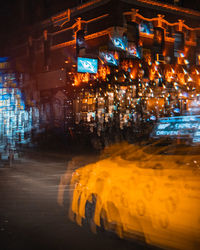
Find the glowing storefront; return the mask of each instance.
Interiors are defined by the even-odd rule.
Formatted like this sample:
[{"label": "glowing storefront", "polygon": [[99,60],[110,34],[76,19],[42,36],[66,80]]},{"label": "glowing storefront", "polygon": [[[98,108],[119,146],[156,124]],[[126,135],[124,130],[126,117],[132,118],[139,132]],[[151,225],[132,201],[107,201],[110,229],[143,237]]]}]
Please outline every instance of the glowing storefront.
[{"label": "glowing storefront", "polygon": [[[25,110],[25,101],[21,91],[17,86],[18,84],[15,77],[15,73],[2,73],[1,71],[0,76],[0,149],[1,157],[3,157],[3,154],[7,154],[10,149],[16,150],[17,145],[24,144],[31,142],[31,129],[38,126],[38,121],[39,115],[36,108],[29,108],[29,110]],[[34,114],[34,121],[38,120],[33,125],[33,112]]]}]

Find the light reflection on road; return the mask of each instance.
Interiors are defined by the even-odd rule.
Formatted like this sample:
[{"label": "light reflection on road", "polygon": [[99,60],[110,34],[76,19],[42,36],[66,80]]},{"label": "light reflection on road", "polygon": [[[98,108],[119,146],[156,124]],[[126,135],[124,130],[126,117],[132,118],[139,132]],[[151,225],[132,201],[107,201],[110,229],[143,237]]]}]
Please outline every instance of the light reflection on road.
[{"label": "light reflection on road", "polygon": [[122,143],[111,146],[105,149],[99,161],[87,165],[74,170],[76,167],[76,162],[72,162],[65,175],[63,175],[59,186],[58,199],[59,204],[63,204],[65,186],[70,183],[71,197],[70,211],[69,214],[70,218],[80,225],[88,223],[93,232],[104,229],[102,230],[114,231],[120,238],[128,238],[143,239],[148,243],[162,248],[185,249],[199,249],[200,237],[200,156],[187,151],[183,148],[178,154],[164,154],[160,152],[165,149],[161,146],[157,147],[130,145],[127,143]]}]

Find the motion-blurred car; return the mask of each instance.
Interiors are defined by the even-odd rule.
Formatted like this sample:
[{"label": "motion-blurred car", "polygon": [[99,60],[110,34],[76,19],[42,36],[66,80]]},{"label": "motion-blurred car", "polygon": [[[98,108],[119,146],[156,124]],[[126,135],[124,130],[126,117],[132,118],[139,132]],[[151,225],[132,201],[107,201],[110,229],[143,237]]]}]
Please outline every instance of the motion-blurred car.
[{"label": "motion-blurred car", "polygon": [[131,145],[127,143],[121,143],[105,149],[101,159],[95,163],[89,164],[74,171],[71,180],[71,187],[72,193],[71,202],[70,217],[76,221],[80,225],[85,222],[89,223],[91,228],[94,232],[101,229],[113,231],[121,238],[130,238],[143,239],[149,244],[166,249],[199,249],[200,238],[200,157],[197,151],[192,153],[184,147],[167,147],[159,145]]}]

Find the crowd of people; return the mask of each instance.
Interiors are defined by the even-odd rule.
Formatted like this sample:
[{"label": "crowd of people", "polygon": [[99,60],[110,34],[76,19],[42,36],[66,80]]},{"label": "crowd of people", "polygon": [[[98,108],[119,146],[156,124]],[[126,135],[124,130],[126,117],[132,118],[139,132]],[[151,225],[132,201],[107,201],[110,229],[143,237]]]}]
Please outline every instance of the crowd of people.
[{"label": "crowd of people", "polygon": [[148,120],[144,119],[138,119],[137,121],[132,119],[128,120],[122,127],[121,125],[119,117],[114,117],[114,119],[107,120],[102,123],[99,122],[93,118],[89,121],[80,120],[79,124],[75,122],[73,126],[69,126],[65,129],[61,128],[44,128],[41,133],[32,135],[32,142],[38,147],[55,150],[63,149],[68,150],[92,150],[97,151],[101,150],[107,146],[122,141],[128,141],[129,143],[133,143],[144,140],[148,140],[150,136],[155,121]]},{"label": "crowd of people", "polygon": [[148,139],[151,133],[153,126],[153,121],[146,121],[142,120],[137,122],[137,123],[132,120],[128,121],[125,126],[120,126],[119,120],[111,120],[102,124],[98,124],[93,118],[89,123],[85,123],[82,121],[74,127],[71,139],[77,144],[81,145],[82,144],[86,144],[96,150],[100,150],[109,145],[122,141],[128,141],[129,143],[133,143],[139,141]]}]

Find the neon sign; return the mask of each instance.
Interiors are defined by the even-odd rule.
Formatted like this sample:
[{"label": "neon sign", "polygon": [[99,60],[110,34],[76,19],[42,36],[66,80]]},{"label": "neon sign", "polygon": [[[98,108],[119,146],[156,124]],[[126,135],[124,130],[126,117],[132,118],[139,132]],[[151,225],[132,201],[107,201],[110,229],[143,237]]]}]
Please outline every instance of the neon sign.
[{"label": "neon sign", "polygon": [[112,66],[118,66],[119,62],[117,58],[118,56],[116,57],[113,52],[101,52],[100,55],[106,64],[108,64]]},{"label": "neon sign", "polygon": [[141,58],[140,48],[133,43],[129,43],[127,50],[128,55],[132,57]]},{"label": "neon sign", "polygon": [[126,42],[125,38],[117,37],[111,38],[112,41],[114,46],[117,48],[125,51],[127,47],[127,40]]},{"label": "neon sign", "polygon": [[98,69],[98,61],[97,59],[85,58],[78,57],[77,66],[77,71],[83,73],[97,73]]},{"label": "neon sign", "polygon": [[200,116],[177,116],[179,117],[174,117],[160,118],[157,123],[152,134],[152,137],[156,138],[163,137],[170,137],[177,138],[175,137],[183,138],[187,137],[191,138],[193,142],[200,142]]},{"label": "neon sign", "polygon": [[152,34],[153,34],[153,26],[151,22],[147,22],[143,21],[139,24],[139,30],[141,33]]}]

